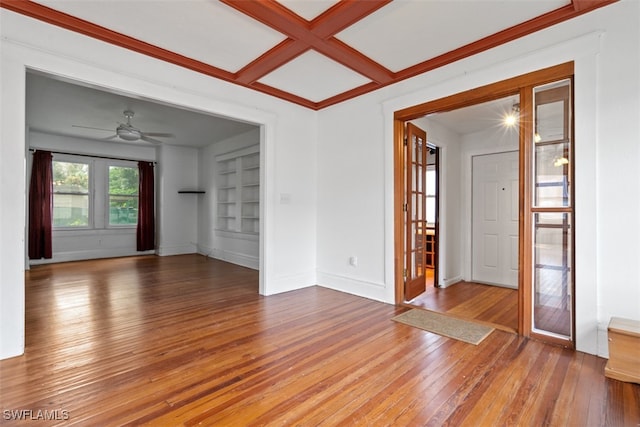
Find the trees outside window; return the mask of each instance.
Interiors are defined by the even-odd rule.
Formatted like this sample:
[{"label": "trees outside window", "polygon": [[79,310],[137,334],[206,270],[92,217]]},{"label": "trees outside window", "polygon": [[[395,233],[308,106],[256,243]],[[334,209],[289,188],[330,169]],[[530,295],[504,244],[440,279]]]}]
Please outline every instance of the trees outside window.
[{"label": "trees outside window", "polygon": [[72,162],[53,161],[53,227],[90,227],[90,195],[89,164]]},{"label": "trees outside window", "polygon": [[138,197],[139,177],[137,168],[118,166],[109,166],[108,182],[109,202],[109,225],[136,225],[138,216]]}]

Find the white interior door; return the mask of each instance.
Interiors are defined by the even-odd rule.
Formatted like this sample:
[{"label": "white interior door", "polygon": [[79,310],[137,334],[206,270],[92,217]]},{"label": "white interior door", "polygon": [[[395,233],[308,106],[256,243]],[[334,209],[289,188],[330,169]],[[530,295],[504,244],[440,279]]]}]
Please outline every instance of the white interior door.
[{"label": "white interior door", "polygon": [[519,166],[518,151],[474,156],[472,163],[472,281],[518,288],[518,228],[519,208],[518,204],[519,186],[518,172]]}]

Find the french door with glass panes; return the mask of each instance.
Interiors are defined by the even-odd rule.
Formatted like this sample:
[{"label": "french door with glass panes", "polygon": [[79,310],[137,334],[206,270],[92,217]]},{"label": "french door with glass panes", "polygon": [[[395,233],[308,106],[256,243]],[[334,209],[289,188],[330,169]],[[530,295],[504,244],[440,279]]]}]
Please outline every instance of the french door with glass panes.
[{"label": "french door with glass panes", "polygon": [[405,172],[405,238],[404,297],[407,302],[426,291],[426,256],[427,222],[427,191],[426,182],[427,160],[427,145],[426,132],[411,123],[407,123],[406,128],[405,160],[404,164]]}]

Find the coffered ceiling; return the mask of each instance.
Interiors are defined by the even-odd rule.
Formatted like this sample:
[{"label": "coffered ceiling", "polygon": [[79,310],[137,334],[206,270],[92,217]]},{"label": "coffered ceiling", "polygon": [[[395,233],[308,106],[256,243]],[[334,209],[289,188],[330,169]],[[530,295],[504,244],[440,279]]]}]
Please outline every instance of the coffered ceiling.
[{"label": "coffered ceiling", "polygon": [[13,11],[230,82],[317,110],[417,75],[540,30],[611,3],[613,0],[281,0],[122,0],[118,1],[94,0],[0,0],[0,6]]}]

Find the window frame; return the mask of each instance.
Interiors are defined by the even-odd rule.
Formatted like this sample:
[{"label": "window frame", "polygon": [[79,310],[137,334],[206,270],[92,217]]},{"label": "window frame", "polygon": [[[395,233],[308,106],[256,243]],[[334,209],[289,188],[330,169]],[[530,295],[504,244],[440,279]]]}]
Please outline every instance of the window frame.
[{"label": "window frame", "polygon": [[[82,232],[116,230],[129,231],[135,231],[137,227],[137,217],[135,224],[110,224],[110,211],[109,174],[111,166],[138,169],[138,162],[134,160],[120,160],[72,154],[53,153],[52,164],[53,171],[54,162],[67,163],[75,163],[88,165],[88,224],[84,226],[55,226],[52,211],[52,232]],[[56,194],[77,194],[82,195],[82,193],[61,193],[54,190],[51,196],[55,198]],[[136,195],[139,201],[139,186]]]},{"label": "window frame", "polygon": [[53,153],[52,162],[52,174],[53,172],[55,162],[62,163],[73,163],[87,165],[88,169],[88,191],[86,195],[88,199],[88,220],[86,226],[55,226],[54,210],[55,204],[54,200],[57,194],[64,195],[85,195],[82,193],[60,192],[55,191],[55,185],[52,191],[52,213],[51,217],[52,225],[52,231],[67,231],[90,230],[95,229],[95,206],[94,199],[95,195],[94,174],[94,164],[93,159],[87,158],[83,156],[77,156],[65,154],[61,154]]}]

